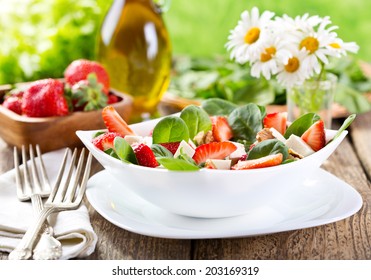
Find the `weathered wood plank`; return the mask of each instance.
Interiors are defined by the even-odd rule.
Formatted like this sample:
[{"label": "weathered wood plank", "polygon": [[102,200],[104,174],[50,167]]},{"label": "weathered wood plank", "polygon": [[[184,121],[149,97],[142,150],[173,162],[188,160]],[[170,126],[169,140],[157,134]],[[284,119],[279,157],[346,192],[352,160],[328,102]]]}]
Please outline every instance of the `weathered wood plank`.
[{"label": "weathered wood plank", "polygon": [[371,178],[371,111],[357,116],[355,120],[350,129],[353,142],[355,150],[362,163],[363,167],[368,175],[369,179]]}]

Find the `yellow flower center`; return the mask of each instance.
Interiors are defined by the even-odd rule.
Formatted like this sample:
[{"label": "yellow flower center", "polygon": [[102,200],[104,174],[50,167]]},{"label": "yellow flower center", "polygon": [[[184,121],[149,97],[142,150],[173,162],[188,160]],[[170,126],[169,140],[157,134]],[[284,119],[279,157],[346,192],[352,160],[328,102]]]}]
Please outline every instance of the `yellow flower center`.
[{"label": "yellow flower center", "polygon": [[298,70],[298,69],[300,65],[299,59],[295,57],[293,57],[289,59],[287,64],[285,66],[285,70],[288,72],[292,73]]},{"label": "yellow flower center", "polygon": [[330,46],[337,49],[340,49],[342,47],[337,43],[331,43]]},{"label": "yellow flower center", "polygon": [[261,54],[260,59],[262,62],[266,62],[270,60],[276,52],[276,48],[272,46],[273,47],[270,47],[266,48],[264,53]]},{"label": "yellow flower center", "polygon": [[307,51],[308,50],[310,54],[313,54],[317,49],[318,51],[319,46],[319,42],[316,38],[312,37],[307,37],[301,41],[300,45],[300,49],[303,49],[301,48],[305,47]]},{"label": "yellow flower center", "polygon": [[260,29],[257,27],[251,27],[253,28],[249,29],[244,38],[244,41],[248,44],[252,44],[256,42],[259,38],[260,34]]}]

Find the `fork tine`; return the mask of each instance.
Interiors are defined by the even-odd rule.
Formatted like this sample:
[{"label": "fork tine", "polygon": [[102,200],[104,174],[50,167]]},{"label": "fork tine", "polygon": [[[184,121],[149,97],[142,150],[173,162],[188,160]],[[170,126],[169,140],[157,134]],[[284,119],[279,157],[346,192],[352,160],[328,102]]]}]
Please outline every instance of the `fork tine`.
[{"label": "fork tine", "polygon": [[85,149],[82,149],[82,151],[80,154],[79,160],[77,165],[76,174],[75,172],[75,177],[72,188],[67,199],[64,201],[68,202],[72,202],[75,196],[75,194],[79,179],[81,174],[84,158],[85,153]]},{"label": "fork tine", "polygon": [[76,160],[77,152],[77,148],[75,148],[73,153],[69,169],[67,172],[67,176],[63,186],[58,192],[59,198],[58,198],[60,202],[63,202],[64,199],[69,186],[74,168]]},{"label": "fork tine", "polygon": [[45,191],[50,191],[51,187],[50,188],[50,183],[48,177],[46,173],[46,169],[42,157],[40,149],[40,147],[37,143],[36,147],[37,157],[39,158],[40,166],[41,167],[40,172],[42,177],[43,183],[42,185]]},{"label": "fork tine", "polygon": [[91,165],[92,159],[92,155],[89,151],[89,153],[87,161],[85,168],[85,171],[82,180],[80,184],[80,189],[77,196],[76,197],[75,201],[73,202],[76,208],[79,204],[80,204],[84,195],[86,188],[87,183],[90,175]]},{"label": "fork tine", "polygon": [[23,192],[25,195],[29,195],[32,193],[31,184],[30,175],[27,162],[26,150],[24,145],[22,145],[22,159],[24,172],[24,179]]},{"label": "fork tine", "polygon": [[17,193],[17,197],[19,197],[22,201],[24,200],[23,195],[22,181],[21,174],[19,166],[19,162],[18,153],[17,147],[14,147],[13,154],[14,152],[14,165],[16,173],[16,181]]},{"label": "fork tine", "polygon": [[49,196],[48,200],[46,201],[49,203],[51,203],[54,199],[58,191],[58,187],[60,186],[61,181],[63,177],[64,170],[66,166],[67,158],[69,151],[69,149],[67,148],[64,155],[61,166],[58,173],[55,185]]},{"label": "fork tine", "polygon": [[36,193],[41,194],[42,189],[39,177],[37,170],[36,163],[35,159],[33,146],[30,143],[29,148],[30,159],[31,165],[31,169],[33,181],[33,183],[31,187],[35,188],[34,189],[33,193]]}]

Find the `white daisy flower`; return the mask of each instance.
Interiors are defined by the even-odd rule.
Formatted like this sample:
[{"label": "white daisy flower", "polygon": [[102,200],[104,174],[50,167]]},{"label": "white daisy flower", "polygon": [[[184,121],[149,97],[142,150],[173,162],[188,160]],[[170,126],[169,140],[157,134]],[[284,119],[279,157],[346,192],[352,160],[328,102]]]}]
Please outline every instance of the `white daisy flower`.
[{"label": "white daisy flower", "polygon": [[339,55],[346,55],[347,53],[348,52],[357,53],[359,49],[359,46],[354,42],[345,42],[341,39],[339,38],[335,38],[334,41],[329,44],[328,48],[335,51],[339,53]]},{"label": "white daisy flower", "polygon": [[297,16],[294,18],[292,18],[287,15],[286,14],[281,17],[278,17],[274,20],[278,23],[278,26],[281,26],[285,28],[290,29],[297,30],[305,32],[312,29],[319,24],[322,20],[323,19],[316,15],[315,16],[311,16],[307,13],[302,16]]},{"label": "white daisy flower", "polygon": [[258,49],[261,42],[264,41],[265,33],[267,28],[272,22],[271,18],[274,16],[274,13],[269,11],[265,11],[261,16],[257,7],[254,7],[251,12],[245,11],[241,14],[241,18],[237,25],[230,33],[226,47],[228,51],[231,51],[230,55],[231,59],[235,59],[237,62],[242,63],[253,60],[258,56]]},{"label": "white daisy flower", "polygon": [[334,50],[328,47],[332,43],[336,37],[336,33],[332,32],[338,26],[333,26],[327,29],[326,30],[326,26],[331,23],[328,16],[322,19],[316,31],[314,28],[305,30],[307,32],[300,32],[300,36],[298,38],[298,42],[299,49],[303,49],[308,51],[308,55],[303,62],[304,65],[310,69],[314,69],[315,73],[318,74],[321,72],[322,64],[329,64],[328,56],[338,56],[338,53]]},{"label": "white daisy flower", "polygon": [[308,68],[303,65],[303,61],[308,57],[308,52],[304,49],[294,51],[293,56],[289,59],[287,63],[283,65],[280,65],[278,74],[277,75],[277,81],[283,86],[288,88],[301,85],[304,81],[313,75],[313,69]]},{"label": "white daisy flower", "polygon": [[261,73],[268,81],[272,77],[270,76],[277,74],[279,69],[279,65],[287,64],[288,60],[292,57],[292,51],[295,46],[288,40],[279,36],[271,36],[261,44],[260,53],[259,58],[252,62],[251,73],[252,77],[260,78]]}]

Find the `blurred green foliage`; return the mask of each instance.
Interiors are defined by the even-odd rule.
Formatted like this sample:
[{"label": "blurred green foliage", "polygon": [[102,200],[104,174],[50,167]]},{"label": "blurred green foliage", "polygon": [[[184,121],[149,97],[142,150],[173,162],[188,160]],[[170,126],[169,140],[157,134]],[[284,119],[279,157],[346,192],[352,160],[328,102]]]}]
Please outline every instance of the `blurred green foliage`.
[{"label": "blurred green foliage", "polygon": [[0,30],[1,34],[0,41],[0,84],[12,83],[50,77],[61,77],[66,66],[73,60],[79,58],[94,58],[95,52],[95,39],[102,15],[107,9],[110,3],[104,0],[46,0],[42,1],[34,0],[0,0]]}]

